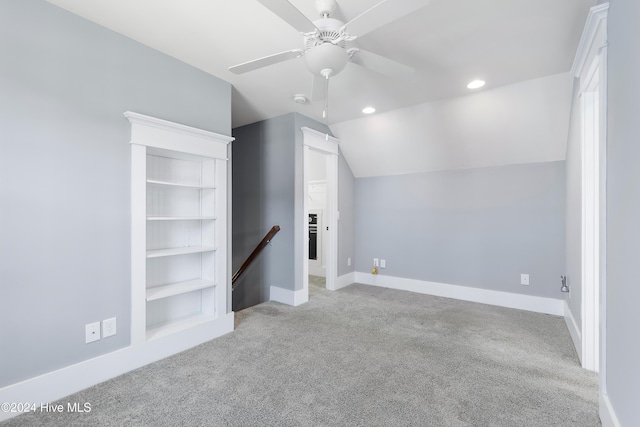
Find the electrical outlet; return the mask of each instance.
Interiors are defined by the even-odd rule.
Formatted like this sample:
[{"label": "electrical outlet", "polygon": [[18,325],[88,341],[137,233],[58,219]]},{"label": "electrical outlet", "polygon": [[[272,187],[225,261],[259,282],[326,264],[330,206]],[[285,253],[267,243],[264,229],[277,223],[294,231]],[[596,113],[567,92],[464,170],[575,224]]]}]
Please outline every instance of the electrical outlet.
[{"label": "electrical outlet", "polygon": [[381,259],[380,262],[380,267],[382,268],[386,268],[386,261],[385,259]]},{"label": "electrical outlet", "polygon": [[375,267],[379,267],[379,260],[378,258],[374,258],[373,261],[373,266]]},{"label": "electrical outlet", "polygon": [[527,285],[527,287],[530,283],[529,282],[529,274],[521,274],[521,285]]},{"label": "electrical outlet", "polygon": [[85,342],[88,343],[96,341],[100,339],[101,338],[100,329],[100,322],[93,322],[95,323],[87,324],[85,326]]},{"label": "electrical outlet", "polygon": [[105,338],[111,336],[116,335],[117,331],[117,327],[116,318],[114,317],[112,318],[103,320],[102,322],[102,326],[103,338]]},{"label": "electrical outlet", "polygon": [[352,262],[350,257],[348,257],[347,261],[347,265],[350,266],[351,266],[351,262]]}]

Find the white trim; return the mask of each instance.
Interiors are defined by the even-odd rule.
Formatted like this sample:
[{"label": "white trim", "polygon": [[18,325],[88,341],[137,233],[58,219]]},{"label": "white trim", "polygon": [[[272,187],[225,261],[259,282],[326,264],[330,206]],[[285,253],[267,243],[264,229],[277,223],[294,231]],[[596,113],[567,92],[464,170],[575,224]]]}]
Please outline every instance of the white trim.
[{"label": "white trim", "polygon": [[599,414],[601,422],[603,427],[620,427],[621,425],[613,408],[610,401],[608,395],[601,392],[599,398]]},{"label": "white trim", "polygon": [[[148,220],[147,213],[147,155],[151,154],[178,159],[185,159],[200,162],[201,179],[213,179],[216,188],[211,205],[215,207],[215,216],[214,233],[208,233],[212,240],[202,243],[206,246],[215,247],[216,254],[202,277],[219,283],[221,285],[201,294],[202,315],[208,319],[215,319],[218,313],[226,313],[228,297],[231,289],[228,267],[228,221],[227,191],[230,187],[227,174],[229,144],[234,138],[128,111],[123,114],[131,123],[131,294],[131,345],[142,345],[151,337],[146,323],[148,306],[146,301],[147,273],[147,259],[151,253],[147,248],[146,225]],[[199,316],[193,316],[194,322],[175,321],[175,325],[166,325],[165,332],[173,332],[178,324],[182,327],[189,327],[200,322]],[[187,252],[180,250],[172,251],[170,255],[178,255]]]},{"label": "white trim", "polygon": [[310,148],[303,143],[302,150],[302,201],[296,199],[295,204],[296,208],[301,204],[302,210],[298,219],[297,209],[293,209],[295,213],[294,223],[295,231],[294,243],[298,249],[294,255],[295,271],[300,271],[301,277],[295,277],[295,281],[301,280],[304,292],[308,295],[309,284],[308,280],[309,272],[309,247],[308,243],[309,229],[308,223],[309,207],[309,201],[308,182],[310,162],[309,155]]},{"label": "white trim", "polygon": [[606,393],[606,352],[603,347],[606,342],[606,300],[606,244],[606,169],[607,53],[607,19],[609,3],[590,8],[571,72],[574,77],[579,79],[579,95],[582,101],[582,134],[580,146],[581,164],[581,195],[582,199],[581,236],[581,271],[582,275],[581,312],[581,361],[584,368],[601,372],[601,390]]},{"label": "white trim", "polygon": [[601,142],[600,136],[598,72],[599,60],[596,56],[587,76],[588,82],[585,86],[582,93],[582,139],[581,143],[582,163],[582,250],[582,298],[581,302],[582,338],[582,367],[598,372],[599,362],[599,321],[600,257],[599,253],[601,245],[599,240],[601,223],[599,218],[600,208],[600,169],[599,154]]},{"label": "white trim", "polygon": [[[223,159],[227,160],[227,153],[226,146],[236,138],[192,127],[128,111],[123,114],[132,123],[131,143],[190,153]],[[212,141],[224,145],[209,145]],[[176,141],[177,136],[180,140]]]},{"label": "white trim", "polygon": [[504,292],[464,286],[433,282],[389,276],[373,275],[369,273],[355,272],[355,281],[359,283],[437,296],[498,306],[561,316],[564,314],[564,300]]},{"label": "white trim", "polygon": [[[134,345],[91,359],[17,383],[4,387],[0,389],[0,402],[8,402],[35,403],[37,408],[43,403],[55,401],[87,388],[151,363],[178,353],[233,331],[234,325],[234,313],[232,312],[219,318],[184,331],[149,341],[143,344]],[[20,414],[0,411],[0,422]]]},{"label": "white trim", "polygon": [[[579,77],[589,57],[594,52],[594,44],[599,40],[598,35],[602,34],[606,41],[606,28],[601,34],[600,30],[602,30],[601,24],[606,22],[608,13],[609,3],[605,3],[600,5],[595,6],[590,9],[576,53],[571,71],[572,76]],[[601,46],[595,46],[597,49]]]},{"label": "white trim", "polygon": [[274,286],[270,286],[270,301],[274,301],[293,306],[298,306],[307,302],[308,302],[308,290],[301,289],[295,291]]},{"label": "white trim", "polygon": [[600,276],[599,291],[599,321],[599,368],[601,393],[607,394],[606,352],[607,344],[607,263],[607,189],[607,149],[608,121],[607,117],[608,103],[608,48],[606,44],[600,50],[601,65],[599,68],[601,73],[600,80],[600,106],[601,110],[600,121],[600,140],[599,153],[600,169],[599,190],[600,200],[599,207],[600,231],[599,240],[600,244],[599,257],[599,272]]},{"label": "white trim", "polygon": [[297,269],[303,277],[296,276],[295,283],[302,283],[302,290],[306,295],[304,302],[308,301],[308,276],[309,272],[308,251],[308,221],[309,205],[308,201],[309,163],[309,150],[314,149],[326,156],[326,206],[325,225],[329,227],[326,244],[325,272],[326,288],[330,290],[336,290],[337,273],[338,235],[337,237],[338,223],[338,159],[339,151],[337,139],[328,135],[306,127],[302,127],[303,137],[303,144],[302,201],[296,200],[296,206],[302,206],[302,227],[296,224],[296,266],[302,267]]},{"label": "white trim", "polygon": [[324,133],[311,129],[307,127],[302,127],[301,129],[304,135],[304,140],[303,144],[317,150],[332,154],[338,155],[339,140]]},{"label": "white trim", "polygon": [[565,299],[564,304],[564,316],[566,325],[568,329],[577,354],[580,361],[582,362],[582,345],[581,330],[578,325],[571,311],[567,301]]},{"label": "white trim", "polygon": [[356,282],[355,277],[355,272],[351,272],[344,275],[338,277],[336,281],[335,290],[338,290],[343,288]]},{"label": "white trim", "polygon": [[311,264],[315,261],[313,260],[309,260],[308,275],[316,276],[321,277],[326,277],[326,267],[324,267],[320,265],[313,265]]}]

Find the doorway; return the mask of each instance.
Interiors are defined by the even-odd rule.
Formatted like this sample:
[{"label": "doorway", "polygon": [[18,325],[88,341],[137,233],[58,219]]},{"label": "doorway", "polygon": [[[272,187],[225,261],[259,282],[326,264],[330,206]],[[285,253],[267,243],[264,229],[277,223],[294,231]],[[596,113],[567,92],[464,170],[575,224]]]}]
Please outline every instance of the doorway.
[{"label": "doorway", "polygon": [[[318,252],[321,259],[319,269],[312,272],[317,273],[324,273],[327,289],[335,290],[337,278],[337,228],[339,212],[337,208],[338,154],[338,140],[323,133],[303,127],[303,198],[302,202],[303,228],[298,241],[300,253],[304,255],[299,258],[302,265],[298,270],[302,274],[303,293],[307,300],[309,294],[310,254],[309,237],[310,227],[309,220],[310,214],[319,214],[322,225],[322,231],[316,226],[321,246]],[[322,193],[323,202],[319,205],[312,204],[310,198],[315,190],[316,202]],[[322,177],[323,174],[325,179],[312,179]],[[318,267],[317,261],[314,267]]]}]

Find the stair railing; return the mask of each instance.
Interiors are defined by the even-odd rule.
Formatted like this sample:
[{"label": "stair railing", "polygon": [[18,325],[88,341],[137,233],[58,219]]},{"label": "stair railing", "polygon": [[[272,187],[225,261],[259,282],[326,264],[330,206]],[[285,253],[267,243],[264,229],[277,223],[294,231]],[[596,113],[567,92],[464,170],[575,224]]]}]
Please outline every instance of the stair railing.
[{"label": "stair railing", "polygon": [[235,283],[238,279],[246,270],[249,266],[264,248],[271,240],[280,230],[280,226],[274,225],[245,261],[232,277],[232,291],[236,287]]}]

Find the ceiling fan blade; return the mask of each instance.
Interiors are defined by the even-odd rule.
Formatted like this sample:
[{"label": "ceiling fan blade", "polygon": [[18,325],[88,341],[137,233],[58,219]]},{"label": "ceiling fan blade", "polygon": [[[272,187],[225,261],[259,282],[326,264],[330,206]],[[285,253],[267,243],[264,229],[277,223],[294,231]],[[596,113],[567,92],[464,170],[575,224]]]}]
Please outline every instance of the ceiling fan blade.
[{"label": "ceiling fan blade", "polygon": [[305,33],[313,32],[317,30],[317,27],[301,12],[287,0],[259,0],[257,1],[266,7],[298,31]]},{"label": "ceiling fan blade", "polygon": [[405,77],[415,72],[415,70],[408,66],[382,56],[360,49],[352,49],[353,53],[351,57],[351,62],[372,70],[380,74],[390,77]]},{"label": "ceiling fan blade", "polygon": [[325,100],[326,96],[326,85],[325,78],[314,74],[313,77],[313,83],[311,95],[311,102],[321,101]]},{"label": "ceiling fan blade", "polygon": [[228,68],[230,71],[236,74],[241,74],[281,62],[299,57],[303,55],[304,51],[300,49],[294,49],[292,50],[278,53],[239,64]]},{"label": "ceiling fan blade", "polygon": [[350,35],[358,36],[359,37],[384,25],[400,18],[428,5],[430,0],[383,0],[349,21],[345,25]]}]

